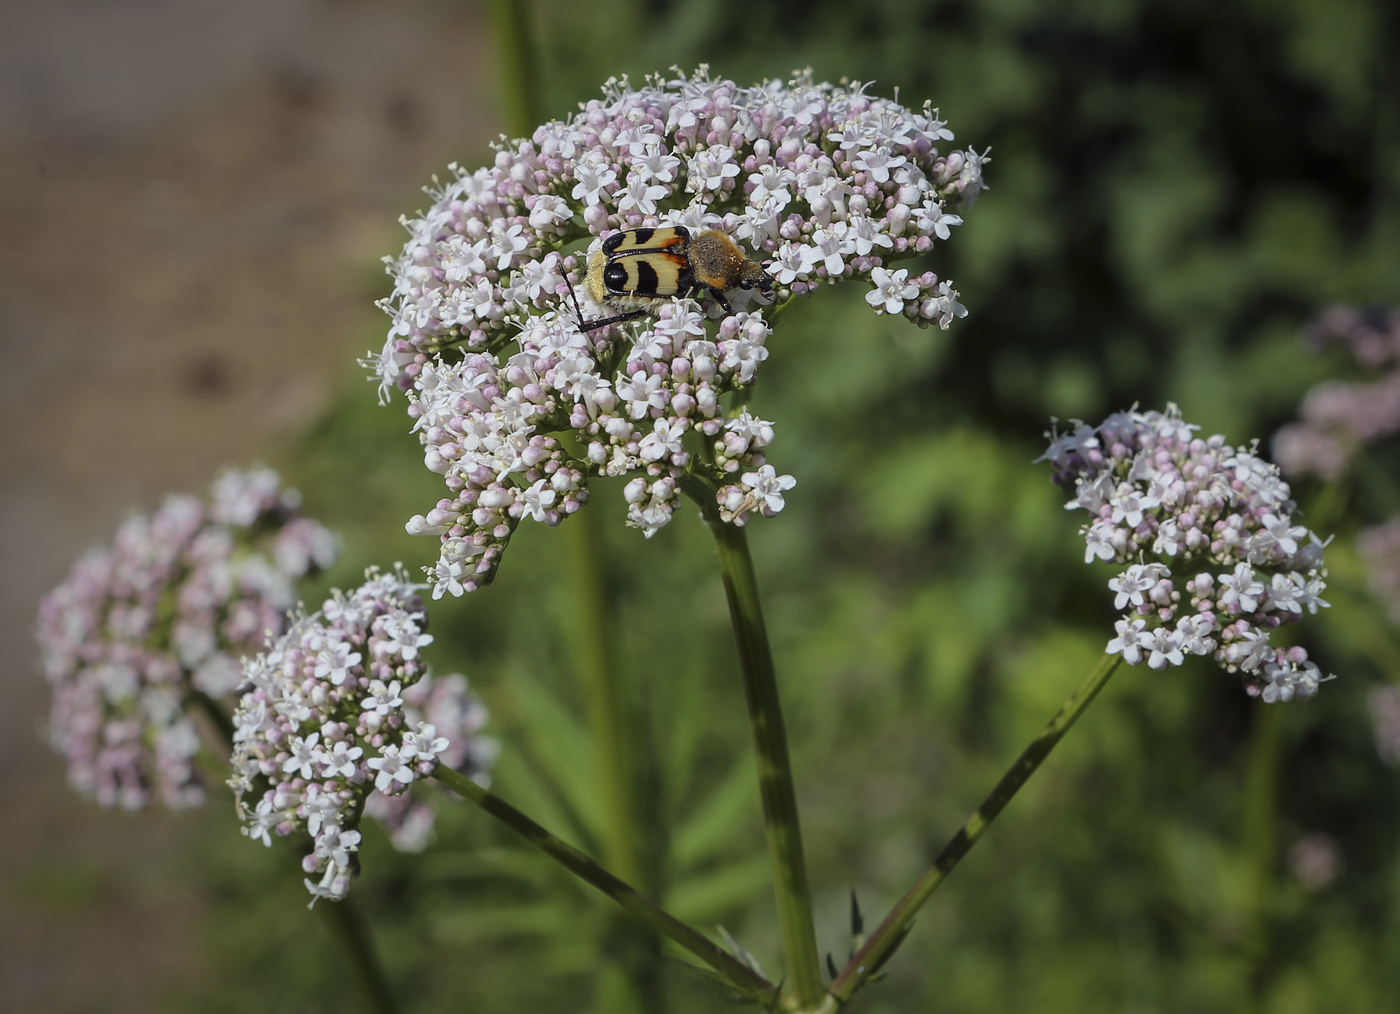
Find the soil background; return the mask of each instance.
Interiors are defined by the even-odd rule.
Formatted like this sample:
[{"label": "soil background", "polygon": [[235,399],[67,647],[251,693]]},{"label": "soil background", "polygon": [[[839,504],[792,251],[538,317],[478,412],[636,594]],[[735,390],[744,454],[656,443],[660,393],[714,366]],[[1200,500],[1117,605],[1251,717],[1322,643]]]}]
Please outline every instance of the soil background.
[{"label": "soil background", "polygon": [[0,801],[0,1011],[146,1011],[200,966],[194,934],[199,902],[161,879],[189,828],[187,816],[104,813],[67,792],[60,763],[42,740],[47,697],[30,632],[37,600],[86,548],[108,541],[125,512],[153,508],[168,491],[202,492],[221,464],[268,458],[322,413],[336,384],[349,382],[354,356],[382,342],[381,318],[371,299],[387,289],[379,259],[402,242],[397,217],[425,202],[419,188],[454,159],[480,158],[498,127],[489,42],[475,5],[375,0],[152,0],[5,2],[0,14],[0,374]]}]

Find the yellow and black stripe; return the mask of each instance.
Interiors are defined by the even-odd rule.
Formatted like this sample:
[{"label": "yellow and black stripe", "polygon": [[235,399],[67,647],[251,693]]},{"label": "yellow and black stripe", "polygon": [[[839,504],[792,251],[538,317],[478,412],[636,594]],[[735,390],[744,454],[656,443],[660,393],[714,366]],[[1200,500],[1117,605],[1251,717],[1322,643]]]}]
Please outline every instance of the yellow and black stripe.
[{"label": "yellow and black stripe", "polygon": [[644,228],[623,231],[608,237],[602,244],[602,251],[611,258],[615,255],[621,255],[670,250],[679,247],[683,250],[690,240],[689,230],[680,226]]}]

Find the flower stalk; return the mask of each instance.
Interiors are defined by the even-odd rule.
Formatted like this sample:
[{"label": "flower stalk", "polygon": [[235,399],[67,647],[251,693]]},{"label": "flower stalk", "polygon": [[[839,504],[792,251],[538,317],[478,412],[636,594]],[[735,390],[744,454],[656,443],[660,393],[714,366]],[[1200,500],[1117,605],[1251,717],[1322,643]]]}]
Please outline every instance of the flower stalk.
[{"label": "flower stalk", "polygon": [[[563,529],[575,639],[572,652],[585,696],[588,725],[597,767],[595,785],[600,804],[602,852],[606,865],[626,881],[651,890],[639,849],[643,838],[638,829],[634,772],[627,747],[638,738],[629,733],[613,649],[605,573],[599,548],[600,536],[594,512],[584,512]],[[661,955],[656,938],[643,926],[620,919],[616,931],[634,942],[623,951],[633,955],[631,960],[610,959],[608,964],[618,966],[599,975],[599,1007],[620,1012],[657,1010]]]},{"label": "flower stalk", "polygon": [[701,959],[721,977],[725,983],[749,999],[770,1007],[776,996],[777,987],[703,936],[699,931],[672,916],[583,853],[555,836],[533,820],[456,770],[442,764],[433,774],[442,784],[472,802],[511,828],[536,847],[619,904],[625,911]]},{"label": "flower stalk", "polygon": [[315,906],[326,927],[342,950],[367,1008],[377,1014],[396,1014],[397,1007],[375,952],[360,910],[347,901],[326,903]]},{"label": "flower stalk", "polygon": [[[624,881],[647,886],[640,857],[633,775],[626,752],[629,741],[618,680],[619,671],[613,652],[605,575],[597,522],[592,514],[585,513],[564,529],[578,675],[585,694],[588,724],[596,758],[603,857]],[[495,41],[503,116],[511,136],[528,137],[539,121],[539,80],[530,13],[526,0],[491,0],[489,11]],[[599,1007],[622,1012],[655,1008],[660,956],[655,940],[641,930],[640,961],[625,969],[604,970],[600,978]],[[622,925],[619,930],[636,934],[639,927]]]},{"label": "flower stalk", "polygon": [[[348,964],[357,989],[366,1009],[374,1014],[397,1014],[397,1006],[360,910],[345,902],[316,905],[315,909]],[[214,699],[197,690],[191,692],[190,702],[207,716],[218,737],[219,744],[225,757],[232,751],[234,726],[232,719]]]},{"label": "flower stalk", "polygon": [[720,520],[713,490],[700,479],[688,475],[682,487],[701,507],[715,542],[738,652],[759,775],[761,797],[788,975],[800,1009],[813,1009],[824,996],[792,774],[776,678],[760,604],[752,560],[743,528]]},{"label": "flower stalk", "polygon": [[918,912],[967,852],[973,847],[1000,812],[1034,773],[1064,735],[1097,696],[1122,661],[1121,656],[1105,655],[1041,732],[1026,748],[984,801],[938,855],[934,862],[900,900],[831,984],[830,991],[840,1004],[847,1002],[879,969],[907,934]]}]

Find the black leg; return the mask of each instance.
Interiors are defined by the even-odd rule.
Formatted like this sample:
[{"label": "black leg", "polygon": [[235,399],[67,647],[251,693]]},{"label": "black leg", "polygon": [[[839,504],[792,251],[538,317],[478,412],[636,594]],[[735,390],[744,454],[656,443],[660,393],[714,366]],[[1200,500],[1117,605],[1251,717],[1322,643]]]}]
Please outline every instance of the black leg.
[{"label": "black leg", "polygon": [[638,310],[622,314],[583,322],[580,317],[579,331],[585,333],[613,324],[625,322],[637,319],[647,315],[647,310]]}]

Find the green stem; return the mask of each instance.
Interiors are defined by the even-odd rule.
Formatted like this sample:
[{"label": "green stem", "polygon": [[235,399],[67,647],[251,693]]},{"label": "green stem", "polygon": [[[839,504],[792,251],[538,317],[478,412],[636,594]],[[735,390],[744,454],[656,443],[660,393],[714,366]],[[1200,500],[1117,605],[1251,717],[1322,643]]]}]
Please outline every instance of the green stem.
[{"label": "green stem", "polygon": [[[638,849],[644,837],[638,832],[634,769],[627,753],[637,737],[629,735],[613,649],[604,569],[595,510],[584,510],[570,519],[563,529],[574,621],[572,653],[584,691],[589,726],[597,768],[593,784],[600,801],[601,843],[604,862],[622,879],[649,891],[654,888]],[[617,938],[601,948],[610,957],[599,965],[597,1008],[618,1014],[657,1014],[662,1007],[661,984],[662,953],[656,935],[619,912],[609,935]]]},{"label": "green stem", "polygon": [[[332,936],[338,943],[348,961],[366,1007],[376,1014],[395,1014],[397,1008],[360,911],[345,901],[324,903],[314,906]],[[206,714],[218,735],[224,751],[225,762],[232,751],[233,721],[216,700],[197,690],[191,692],[191,701]],[[289,848],[291,844],[282,839],[278,843]]]},{"label": "green stem", "polygon": [[1255,709],[1244,787],[1243,822],[1241,840],[1247,872],[1244,904],[1242,944],[1249,967],[1251,1003],[1257,1008],[1262,1000],[1261,992],[1264,985],[1263,964],[1268,951],[1271,925],[1274,871],[1277,853],[1278,821],[1277,793],[1282,742],[1281,727],[1285,709],[1278,706],[1260,703]]},{"label": "green stem", "polygon": [[190,699],[209,719],[220,738],[221,745],[226,748],[225,763],[232,752],[234,727],[232,719],[214,699],[199,690],[190,690]]},{"label": "green stem", "polygon": [[443,784],[507,825],[567,869],[617,902],[624,910],[694,954],[722,976],[732,987],[751,999],[766,1003],[774,998],[777,989],[774,985],[713,943],[692,927],[678,920],[602,867],[582,852],[558,838],[510,805],[454,769],[441,764],[433,775]]},{"label": "green stem", "polygon": [[525,0],[490,0],[488,7],[495,43],[494,50],[497,57],[503,109],[507,129],[514,137],[529,137],[539,122],[538,76],[531,37],[530,13]]},{"label": "green stem", "polygon": [[610,633],[605,589],[598,550],[598,533],[593,511],[584,510],[569,520],[564,532],[575,622],[575,656],[587,699],[588,718],[597,760],[597,787],[601,797],[603,826],[602,842],[604,859],[625,881],[643,883],[641,865],[637,853],[630,771],[624,751],[627,742],[620,691],[617,682]]},{"label": "green stem", "polygon": [[759,599],[755,573],[744,530],[719,518],[713,487],[693,475],[682,478],[682,488],[700,505],[715,541],[741,668],[758,769],[762,804],[788,975],[800,1009],[810,1009],[822,1001],[824,996],[795,792],[776,678]]},{"label": "green stem", "polygon": [[1042,731],[1026,748],[989,795],[939,854],[932,865],[900,900],[831,984],[830,993],[843,1004],[877,971],[902,940],[920,909],[962,858],[980,838],[996,817],[1042,763],[1107,682],[1122,661],[1120,655],[1105,655]]},{"label": "green stem", "polygon": [[315,906],[329,932],[336,939],[347,958],[361,994],[369,1008],[378,1014],[394,1014],[397,1008],[376,956],[359,908],[351,905],[348,899],[336,902],[323,902]]}]

